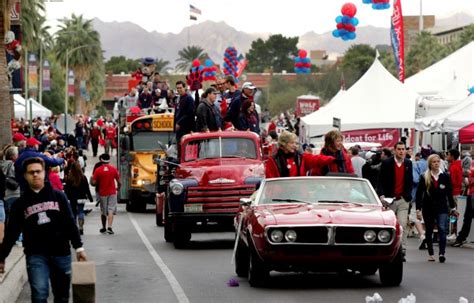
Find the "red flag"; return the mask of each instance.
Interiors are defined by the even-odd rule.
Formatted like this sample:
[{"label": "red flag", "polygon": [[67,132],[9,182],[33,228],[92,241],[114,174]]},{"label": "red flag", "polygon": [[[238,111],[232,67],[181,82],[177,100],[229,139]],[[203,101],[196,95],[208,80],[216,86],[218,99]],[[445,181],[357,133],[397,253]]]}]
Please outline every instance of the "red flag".
[{"label": "red flag", "polygon": [[404,84],[405,76],[404,49],[404,40],[403,17],[402,13],[401,0],[394,0],[393,9],[393,13],[391,19],[391,38],[394,56],[395,56],[395,62],[397,66],[399,79]]}]

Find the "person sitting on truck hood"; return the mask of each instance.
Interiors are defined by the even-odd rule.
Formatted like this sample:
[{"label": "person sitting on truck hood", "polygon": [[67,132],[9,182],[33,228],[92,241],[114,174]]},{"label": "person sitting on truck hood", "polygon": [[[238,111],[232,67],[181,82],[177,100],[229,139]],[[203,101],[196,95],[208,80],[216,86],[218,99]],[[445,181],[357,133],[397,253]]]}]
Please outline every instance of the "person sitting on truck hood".
[{"label": "person sitting on truck hood", "polygon": [[265,174],[266,178],[285,177],[306,176],[308,171],[315,168],[321,169],[324,166],[334,163],[335,158],[331,156],[319,155],[315,155],[307,153],[299,153],[297,150],[298,137],[293,133],[285,131],[279,136],[279,147],[276,153],[267,160],[265,167]]}]

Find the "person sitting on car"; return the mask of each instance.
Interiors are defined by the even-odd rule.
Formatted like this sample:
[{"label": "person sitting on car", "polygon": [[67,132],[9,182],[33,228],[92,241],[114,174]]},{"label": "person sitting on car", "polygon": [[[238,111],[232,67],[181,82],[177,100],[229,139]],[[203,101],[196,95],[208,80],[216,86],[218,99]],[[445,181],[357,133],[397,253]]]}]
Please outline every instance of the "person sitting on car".
[{"label": "person sitting on car", "polygon": [[318,168],[321,170],[323,166],[332,164],[335,160],[335,158],[331,156],[319,155],[314,155],[307,153],[300,153],[297,151],[298,137],[293,133],[285,131],[279,136],[279,148],[275,154],[267,160],[265,167],[265,172],[266,178],[284,177],[305,176],[310,169]]},{"label": "person sitting on car", "polygon": [[337,130],[332,130],[325,134],[325,144],[320,153],[322,155],[331,156],[335,158],[336,160],[326,165],[319,166],[311,171],[311,175],[326,175],[330,172],[347,173],[354,174],[354,169],[350,158],[348,154],[343,145],[343,136],[341,132]]}]

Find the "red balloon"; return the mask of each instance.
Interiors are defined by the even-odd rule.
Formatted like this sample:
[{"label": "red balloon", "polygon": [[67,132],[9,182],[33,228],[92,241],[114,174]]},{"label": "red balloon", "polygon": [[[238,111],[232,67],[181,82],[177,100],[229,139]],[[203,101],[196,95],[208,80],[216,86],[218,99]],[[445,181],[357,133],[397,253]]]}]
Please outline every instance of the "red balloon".
[{"label": "red balloon", "polygon": [[356,6],[352,3],[346,3],[342,6],[341,11],[341,13],[344,15],[351,17],[351,18],[354,17],[357,11],[357,10]]},{"label": "red balloon", "polygon": [[347,31],[352,32],[353,32],[357,29],[351,24],[344,24],[344,27]]},{"label": "red balloon", "polygon": [[302,49],[298,52],[300,58],[306,58],[307,56],[307,51]]},{"label": "red balloon", "polygon": [[193,64],[192,62],[193,67],[199,67],[200,65],[200,61],[197,59],[193,60]]},{"label": "red balloon", "polygon": [[338,23],[337,25],[337,29],[341,29],[344,28],[345,24],[341,23]]}]

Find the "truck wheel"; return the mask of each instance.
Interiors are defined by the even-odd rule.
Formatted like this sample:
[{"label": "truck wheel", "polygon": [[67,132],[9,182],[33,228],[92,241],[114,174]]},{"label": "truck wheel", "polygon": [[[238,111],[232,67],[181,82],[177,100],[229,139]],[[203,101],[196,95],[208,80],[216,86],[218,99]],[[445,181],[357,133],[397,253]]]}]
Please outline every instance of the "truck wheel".
[{"label": "truck wheel", "polygon": [[173,242],[176,249],[180,249],[185,248],[188,244],[191,238],[191,233],[186,231],[177,231],[175,233]]},{"label": "truck wheel", "polygon": [[403,257],[401,248],[400,248],[395,258],[389,263],[380,266],[379,271],[380,280],[383,286],[399,286],[402,280],[403,276]]},{"label": "truck wheel", "polygon": [[255,287],[259,287],[264,286],[267,281],[269,277],[269,269],[265,266],[264,262],[260,259],[257,253],[250,243],[249,251],[248,274],[248,279],[250,286]]},{"label": "truck wheel", "polygon": [[235,256],[235,271],[238,277],[247,277],[248,275],[249,259],[248,250],[242,240],[239,240],[236,251]]}]

